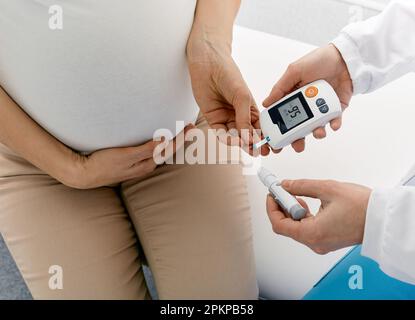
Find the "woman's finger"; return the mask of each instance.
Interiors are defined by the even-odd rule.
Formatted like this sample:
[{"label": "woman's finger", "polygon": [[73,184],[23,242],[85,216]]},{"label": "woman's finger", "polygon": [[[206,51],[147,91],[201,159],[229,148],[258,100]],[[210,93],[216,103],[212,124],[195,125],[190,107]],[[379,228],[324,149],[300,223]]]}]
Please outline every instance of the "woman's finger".
[{"label": "woman's finger", "polygon": [[262,155],[260,156],[265,156],[269,155],[270,151],[270,147],[267,143],[259,148],[261,149],[256,149],[254,148],[254,144],[256,144],[265,138],[264,137],[260,127],[259,120],[254,123],[252,128],[253,136],[253,144],[250,149],[252,150],[252,155],[256,157],[257,156]]},{"label": "woman's finger", "polygon": [[187,139],[186,139],[189,134],[191,134],[192,130],[197,128],[192,124],[185,127],[175,138],[169,141],[166,141],[162,144],[157,145],[153,152],[153,159],[157,164],[161,164],[165,162],[169,159],[172,158],[177,151],[183,147]]},{"label": "woman's finger", "polygon": [[266,146],[262,146],[261,149],[261,155],[264,156],[268,156],[270,153],[270,149],[269,147],[265,145]]},{"label": "woman's finger", "polygon": [[236,127],[240,133],[241,138],[246,145],[251,145],[253,141],[252,140],[252,131],[251,112],[252,100],[253,102],[252,96],[248,88],[244,86],[243,90],[237,91],[233,101],[233,106],[235,110],[235,117]]},{"label": "woman's finger", "polygon": [[163,137],[159,139],[161,140],[153,140],[146,143],[140,146],[134,147],[133,151],[131,155],[133,162],[134,163],[146,160],[151,158],[152,159],[154,154],[154,150],[160,145],[163,144],[167,144],[170,142],[166,141],[166,137]]},{"label": "woman's finger", "polygon": [[143,177],[143,176],[152,172],[156,169],[157,165],[153,158],[150,158],[139,162],[132,166],[129,170],[129,179],[133,179]]}]

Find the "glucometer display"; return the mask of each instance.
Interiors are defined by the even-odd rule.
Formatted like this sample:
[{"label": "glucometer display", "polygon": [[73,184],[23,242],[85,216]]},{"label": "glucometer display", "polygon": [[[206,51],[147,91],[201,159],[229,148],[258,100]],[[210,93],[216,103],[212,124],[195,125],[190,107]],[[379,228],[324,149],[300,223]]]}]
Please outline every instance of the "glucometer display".
[{"label": "glucometer display", "polygon": [[297,98],[279,107],[279,111],[286,127],[287,129],[288,130],[305,121],[309,119],[308,115],[306,113],[304,108],[299,99],[300,98]]},{"label": "glucometer display", "polygon": [[269,110],[270,116],[274,124],[278,125],[282,134],[284,134],[294,128],[312,118],[313,118],[313,114],[301,92],[282,102]]}]

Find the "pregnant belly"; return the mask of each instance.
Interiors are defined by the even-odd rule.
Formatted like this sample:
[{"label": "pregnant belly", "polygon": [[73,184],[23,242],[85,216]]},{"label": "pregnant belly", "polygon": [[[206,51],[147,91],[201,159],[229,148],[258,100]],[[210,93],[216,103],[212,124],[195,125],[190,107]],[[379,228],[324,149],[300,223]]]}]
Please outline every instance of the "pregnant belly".
[{"label": "pregnant belly", "polygon": [[[176,133],[176,121],[192,122],[197,118],[198,109],[192,95],[185,55],[186,42],[192,24],[195,0],[163,1],[138,1],[128,0],[124,2],[106,0],[98,1],[75,1],[64,8],[64,29],[52,31],[44,27],[47,15],[37,6],[26,8],[32,10],[32,19],[23,20],[22,24],[8,23],[8,19],[0,19],[0,41],[2,45],[0,52],[0,81],[2,86],[29,115],[51,134],[75,150],[90,152],[104,148],[137,145],[152,139],[154,131],[163,127]],[[14,14],[13,6],[18,9],[19,3],[1,9],[7,9],[4,14]]]}]

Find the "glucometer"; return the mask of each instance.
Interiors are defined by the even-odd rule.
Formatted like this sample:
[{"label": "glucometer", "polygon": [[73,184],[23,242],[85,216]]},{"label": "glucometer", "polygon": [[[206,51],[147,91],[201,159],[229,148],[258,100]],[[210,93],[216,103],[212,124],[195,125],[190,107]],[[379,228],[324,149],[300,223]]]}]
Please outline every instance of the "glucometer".
[{"label": "glucometer", "polygon": [[306,213],[306,209],[302,207],[295,197],[289,193],[281,186],[281,182],[270,172],[266,168],[261,167],[258,172],[258,177],[267,188],[274,199],[287,215],[290,215],[292,219],[296,220],[300,220],[305,217]]},{"label": "glucometer", "polygon": [[336,93],[329,83],[324,80],[318,80],[303,87],[293,92],[261,112],[260,119],[262,133],[265,139],[255,145],[254,148],[259,148],[267,143],[274,149],[280,149],[306,136],[311,133],[316,129],[324,126],[332,120],[341,116],[342,112],[341,105]]}]

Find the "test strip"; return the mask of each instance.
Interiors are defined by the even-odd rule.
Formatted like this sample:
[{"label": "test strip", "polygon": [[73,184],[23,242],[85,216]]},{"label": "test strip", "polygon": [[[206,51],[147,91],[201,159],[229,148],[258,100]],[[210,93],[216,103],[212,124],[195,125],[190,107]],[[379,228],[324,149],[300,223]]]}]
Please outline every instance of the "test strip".
[{"label": "test strip", "polygon": [[255,144],[253,146],[254,149],[258,149],[260,148],[266,144],[271,140],[269,139],[271,138],[267,137],[266,138]]}]

